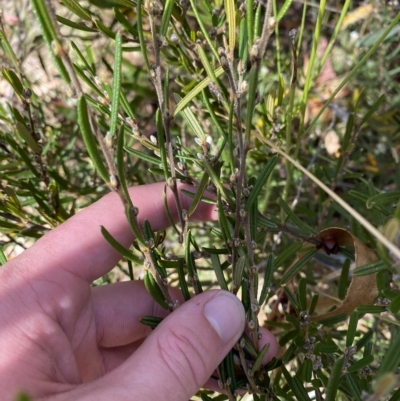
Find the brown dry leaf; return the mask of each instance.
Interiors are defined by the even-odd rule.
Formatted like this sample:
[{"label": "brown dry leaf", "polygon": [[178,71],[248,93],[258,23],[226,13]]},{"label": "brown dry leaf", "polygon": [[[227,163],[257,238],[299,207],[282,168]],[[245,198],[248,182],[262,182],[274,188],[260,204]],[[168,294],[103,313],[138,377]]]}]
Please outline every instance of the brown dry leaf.
[{"label": "brown dry leaf", "polygon": [[340,143],[340,139],[337,133],[333,130],[329,130],[326,134],[324,138],[324,142],[326,150],[329,155],[335,155],[335,157],[340,157],[340,155],[339,150],[341,146]]},{"label": "brown dry leaf", "polygon": [[346,29],[349,25],[356,23],[361,20],[367,18],[373,11],[373,4],[366,4],[357,8],[353,11],[348,13],[345,17],[342,24],[341,29],[342,31]]},{"label": "brown dry leaf", "polygon": [[[310,317],[312,321],[319,321],[334,317],[343,314],[349,314],[355,310],[358,306],[364,306],[373,304],[379,293],[376,284],[376,273],[371,275],[361,276],[354,276],[350,284],[345,298],[342,302],[335,310],[315,316]],[[363,242],[346,230],[341,228],[329,228],[320,232],[316,237],[319,241],[323,242],[324,246],[328,253],[333,253],[337,250],[339,246],[349,245],[353,245],[355,249],[355,265],[358,267],[375,262],[379,259],[372,250],[366,246]]]}]

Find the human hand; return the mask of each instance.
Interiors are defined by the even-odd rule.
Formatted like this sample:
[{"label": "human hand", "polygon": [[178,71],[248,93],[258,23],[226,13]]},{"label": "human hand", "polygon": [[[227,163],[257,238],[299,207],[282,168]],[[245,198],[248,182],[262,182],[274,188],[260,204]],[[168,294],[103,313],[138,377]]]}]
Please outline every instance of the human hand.
[{"label": "human hand", "polygon": [[[100,232],[101,224],[122,244],[128,248],[133,239],[119,199],[115,194],[109,194],[93,205],[82,211],[39,240],[36,244],[0,269],[0,392],[2,400],[11,400],[20,391],[24,391],[35,400],[123,400],[140,399],[152,401],[158,399],[182,401],[187,400],[204,384],[244,331],[245,317],[241,302],[227,291],[210,291],[200,294],[182,305],[165,319],[153,332],[138,321],[143,315],[168,316],[167,312],[154,302],[139,280],[91,288],[91,282],[109,272],[121,257],[104,239]],[[130,193],[134,203],[139,209],[139,222],[147,218],[155,231],[168,227],[162,200],[163,183],[132,188]],[[213,220],[213,206],[201,203],[192,218],[204,221]],[[276,339],[265,330],[261,345],[267,342],[272,343],[266,359],[270,359],[277,353]],[[191,200],[182,194],[183,207],[187,209]],[[173,199],[168,199],[173,211]]]}]

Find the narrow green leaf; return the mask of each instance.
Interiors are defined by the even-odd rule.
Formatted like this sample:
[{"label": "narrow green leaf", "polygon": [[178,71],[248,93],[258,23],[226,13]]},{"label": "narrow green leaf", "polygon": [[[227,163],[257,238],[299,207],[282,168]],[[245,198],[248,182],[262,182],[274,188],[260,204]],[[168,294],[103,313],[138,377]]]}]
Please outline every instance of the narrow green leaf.
[{"label": "narrow green leaf", "polygon": [[133,37],[137,37],[139,35],[138,34],[137,30],[133,27],[125,17],[118,8],[114,8],[114,13],[116,17],[116,18],[121,24]]},{"label": "narrow green leaf", "polygon": [[292,360],[295,356],[295,352],[297,348],[297,346],[293,341],[289,346],[286,351],[282,357],[282,363],[285,364],[286,364]]},{"label": "narrow green leaf", "polygon": [[179,236],[180,233],[178,229],[175,224],[174,219],[173,219],[170,211],[169,208],[167,196],[167,185],[164,186],[163,194],[163,198],[164,210],[165,212],[170,225]]},{"label": "narrow green leaf", "polygon": [[252,205],[256,200],[268,179],[274,168],[277,162],[278,158],[275,154],[268,162],[264,167],[259,176],[246,202],[245,209],[247,211],[249,211]]},{"label": "narrow green leaf", "polygon": [[371,355],[372,355],[372,349],[373,345],[371,341],[370,341],[366,343],[364,347],[364,351],[363,356],[365,357]]},{"label": "narrow green leaf", "polygon": [[75,72],[77,73],[78,77],[88,85],[98,96],[102,98],[104,95],[96,85],[88,78],[84,72],[78,65],[74,64],[73,64]]},{"label": "narrow green leaf", "polygon": [[298,286],[298,299],[301,312],[302,311],[306,311],[307,309],[307,295],[306,290],[307,280],[303,277],[301,278],[300,278]]},{"label": "narrow green leaf", "polygon": [[356,362],[351,365],[347,370],[350,373],[354,373],[363,368],[373,363],[374,361],[374,357],[373,355],[369,355],[367,356],[362,358]]},{"label": "narrow green leaf", "polygon": [[248,41],[248,46],[249,50],[253,45],[254,39],[254,10],[254,0],[248,0],[246,4],[246,12],[247,26],[246,26],[248,33],[247,31]]},{"label": "narrow green leaf", "polygon": [[94,22],[98,29],[106,36],[112,39],[114,39],[116,38],[116,34],[103,24],[100,20],[96,19],[95,18]]},{"label": "narrow green leaf", "polygon": [[388,311],[386,306],[374,305],[370,305],[372,306],[358,306],[356,310],[361,314],[371,313],[372,314],[377,313],[377,314]]},{"label": "narrow green leaf", "polygon": [[189,278],[193,279],[195,270],[193,265],[193,261],[191,253],[191,243],[192,245],[191,236],[191,231],[190,228],[187,232],[185,246],[185,260],[188,271]]},{"label": "narrow green leaf", "polygon": [[319,296],[318,294],[314,294],[312,297],[310,304],[309,310],[309,314],[312,315],[314,312],[318,302]]},{"label": "narrow green leaf", "polygon": [[19,69],[19,64],[18,59],[8,40],[6,35],[5,34],[1,29],[0,32],[0,43],[3,49],[5,54],[11,62],[12,63],[14,68],[18,71]]},{"label": "narrow green leaf", "polygon": [[[204,79],[191,90],[185,97],[180,100],[175,109],[173,113],[174,117],[190,103],[200,92],[208,86],[211,81],[209,77],[208,77]],[[217,78],[221,76],[224,72],[224,70],[220,67],[216,69],[214,73]]]},{"label": "narrow green leaf", "polygon": [[140,319],[140,321],[141,323],[154,329],[162,322],[164,318],[152,316],[145,316]]},{"label": "narrow green leaf", "polygon": [[400,308],[400,294],[399,294],[392,300],[389,306],[389,309],[392,314],[397,314],[399,312]]},{"label": "narrow green leaf", "polygon": [[23,86],[20,80],[13,70],[9,70],[4,67],[2,67],[2,74],[5,79],[9,82],[18,96],[23,97]]},{"label": "narrow green leaf", "polygon": [[377,194],[368,198],[366,201],[366,207],[369,209],[376,205],[385,205],[391,203],[398,203],[400,199],[400,191],[389,191],[391,192],[386,192]]},{"label": "narrow green leaf", "polygon": [[303,363],[300,367],[300,369],[298,375],[301,380],[308,383],[310,382],[312,378],[313,364],[312,360],[310,359],[305,359]]},{"label": "narrow green leaf", "polygon": [[383,93],[374,103],[373,105],[369,107],[367,112],[361,120],[360,124],[359,125],[360,127],[369,120],[369,119],[375,112],[385,100],[386,97]]},{"label": "narrow green leaf", "polygon": [[325,326],[332,326],[338,323],[342,322],[348,318],[348,315],[346,314],[342,314],[331,318],[325,319],[319,322]]},{"label": "narrow green leaf", "polygon": [[281,285],[285,284],[299,272],[303,266],[304,266],[313,258],[317,251],[316,249],[313,249],[309,251],[296,262],[283,276],[281,280]]},{"label": "narrow green leaf", "polygon": [[[205,203],[216,205],[217,203],[217,201],[206,197],[204,196],[202,196],[200,200]],[[183,189],[181,189],[181,192],[187,196],[193,199],[195,198],[196,194],[196,193]]]},{"label": "narrow green leaf", "polygon": [[332,343],[324,343],[318,342],[314,348],[315,355],[316,354],[330,354],[337,353],[339,350],[338,346],[336,344]]},{"label": "narrow green leaf", "polygon": [[3,248],[4,247],[0,247],[0,266],[3,266],[7,261],[7,259],[4,253]]},{"label": "narrow green leaf", "polygon": [[202,33],[208,44],[211,50],[217,59],[219,58],[218,53],[208,33],[208,31],[204,25],[201,16],[200,16],[196,6],[196,2],[194,0],[190,0],[190,3],[191,7],[196,19],[196,21],[199,25]]},{"label": "narrow green leaf", "polygon": [[136,13],[137,11],[137,28],[141,50],[141,52],[148,70],[150,70],[150,64],[147,53],[147,49],[146,42],[144,38],[144,31],[142,21],[142,8],[143,0],[137,0]]},{"label": "narrow green leaf", "polygon": [[125,126],[121,125],[118,133],[117,142],[117,158],[116,163],[120,184],[122,189],[124,193],[126,198],[130,203],[132,202],[129,194],[125,175],[124,152],[123,153],[125,138],[124,127]]},{"label": "narrow green leaf", "polygon": [[210,253],[210,255],[212,266],[217,278],[218,283],[221,289],[229,291],[228,290],[228,288],[220,262],[219,257],[217,254]]},{"label": "narrow green leaf", "polygon": [[327,386],[326,391],[325,401],[336,401],[337,397],[336,399],[341,378],[342,370],[344,362],[344,358],[342,357],[338,358],[334,364],[330,374]]},{"label": "narrow green leaf", "polygon": [[177,269],[179,280],[179,286],[183,296],[185,300],[186,301],[190,299],[190,293],[188,289],[188,286],[186,281],[184,269],[182,261]]},{"label": "narrow green leaf", "polygon": [[283,198],[279,198],[278,202],[281,207],[287,215],[287,219],[291,220],[305,235],[316,234],[315,230],[310,227],[307,225],[299,218],[297,216]]},{"label": "narrow green leaf", "polygon": [[266,343],[262,348],[257,356],[257,357],[253,363],[252,369],[251,370],[253,374],[260,368],[263,362],[264,358],[269,350],[270,346],[270,343]]},{"label": "narrow green leaf", "polygon": [[41,150],[38,144],[26,127],[26,126],[19,121],[16,121],[16,128],[18,132],[25,141],[30,148],[37,154],[41,154]]},{"label": "narrow green leaf", "polygon": [[207,172],[204,172],[201,180],[198,187],[195,195],[187,213],[189,217],[194,213],[201,200],[202,200],[203,194],[207,186],[209,178]]},{"label": "narrow green leaf", "polygon": [[312,401],[303,385],[302,381],[296,376],[295,375],[292,379],[291,383],[291,387],[294,394],[296,398],[296,400],[301,401]]},{"label": "narrow green leaf", "polygon": [[125,215],[126,217],[133,234],[134,234],[135,238],[142,246],[147,247],[147,245],[144,240],[143,235],[139,227],[136,217],[137,211],[130,201],[129,204],[128,202],[124,207],[125,211]]},{"label": "narrow green leaf", "polygon": [[378,260],[378,261],[365,265],[358,267],[353,271],[353,275],[356,276],[363,276],[373,274],[384,270],[387,269],[387,266],[383,260]]},{"label": "narrow green leaf", "polygon": [[352,375],[348,373],[349,374],[344,375],[344,378],[349,388],[351,393],[356,401],[361,401],[361,390],[359,385]]},{"label": "narrow green leaf", "polygon": [[244,348],[251,356],[254,360],[256,358],[258,354],[251,339],[250,339],[246,333],[243,333],[242,338],[244,339],[245,343]]},{"label": "narrow green leaf", "polygon": [[148,271],[146,271],[144,277],[144,283],[147,290],[154,300],[163,308],[167,310],[168,310],[168,306],[162,291],[158,285],[152,274]]},{"label": "narrow green leaf", "polygon": [[245,268],[247,261],[247,260],[246,256],[242,256],[236,261],[235,268],[233,274],[233,280],[232,282],[233,288],[236,292],[239,289],[242,282],[243,276],[243,272]]},{"label": "narrow green leaf", "polygon": [[290,302],[298,315],[300,312],[300,307],[297,300],[296,296],[293,293],[287,286],[283,287],[284,292]]},{"label": "narrow green leaf", "polygon": [[276,20],[277,22],[281,20],[285,15],[289,8],[293,0],[286,0],[282,7],[281,8],[276,18]]},{"label": "narrow green leaf", "polygon": [[57,21],[61,23],[74,29],[83,31],[88,32],[98,32],[98,29],[93,28],[89,27],[86,25],[81,23],[77,23],[67,19],[61,16],[57,15],[56,16]]},{"label": "narrow green leaf", "polygon": [[197,50],[199,57],[206,72],[211,81],[212,82],[217,83],[217,78],[216,78],[214,70],[211,65],[209,61],[206,53],[202,47],[201,45],[197,45]]},{"label": "narrow green leaf", "polygon": [[63,5],[65,6],[75,14],[82,19],[87,21],[91,21],[91,16],[88,10],[84,9],[76,0],[62,0]]},{"label": "narrow green leaf", "polygon": [[7,142],[11,147],[19,156],[23,161],[24,163],[29,169],[33,174],[35,177],[40,179],[40,175],[36,168],[32,163],[29,156],[25,150],[20,147],[11,137],[12,136],[7,136]]},{"label": "narrow green leaf", "polygon": [[53,60],[60,74],[65,82],[69,84],[71,80],[61,58],[56,52],[55,49],[63,47],[58,37],[57,37],[55,29],[50,18],[47,6],[44,0],[31,0],[31,3],[37,20],[38,20],[42,33],[44,39],[48,47],[53,58]]},{"label": "narrow green leaf", "polygon": [[148,242],[151,240],[154,240],[155,236],[155,235],[151,227],[151,225],[148,219],[144,219],[143,224],[142,233],[143,231],[143,236],[145,241]]},{"label": "narrow green leaf", "polygon": [[164,3],[164,8],[162,16],[161,24],[160,28],[159,33],[161,37],[165,37],[167,33],[168,27],[170,20],[175,0],[166,0],[165,5]]},{"label": "narrow green leaf", "polygon": [[355,311],[351,313],[349,321],[347,333],[346,338],[346,347],[350,347],[353,343],[355,336],[357,328],[358,320],[358,313],[359,312]]},{"label": "narrow green leaf", "polygon": [[161,111],[158,107],[156,114],[156,117],[157,139],[163,171],[166,182],[171,175],[171,173],[168,164],[168,160],[166,148],[165,143],[165,139],[163,125],[162,120]]},{"label": "narrow green leaf", "polygon": [[113,84],[112,89],[111,110],[110,133],[111,138],[115,136],[116,128],[117,128],[119,103],[121,87],[121,74],[122,52],[121,50],[122,44],[121,34],[117,33],[115,37],[114,67],[113,72]]},{"label": "narrow green leaf", "polygon": [[115,239],[108,231],[104,226],[101,226],[101,232],[103,236],[112,247],[124,257],[138,265],[142,265],[143,263],[138,257],[133,254]]},{"label": "narrow green leaf", "polygon": [[271,284],[274,271],[274,263],[275,259],[273,254],[271,253],[267,256],[267,261],[265,270],[264,281],[262,289],[259,300],[259,305],[262,305],[265,301],[267,297],[269,289]]},{"label": "narrow green leaf", "polygon": [[205,247],[201,247],[202,251],[206,252],[206,253],[219,255],[220,254],[226,255],[229,254],[229,250],[225,248],[220,249]]},{"label": "narrow green leaf", "polygon": [[233,54],[235,49],[236,31],[236,4],[234,0],[224,0],[224,4],[225,10],[228,26],[228,43],[231,54]]},{"label": "narrow green leaf", "polygon": [[78,105],[78,121],[82,134],[85,145],[91,159],[96,170],[105,182],[109,182],[109,174],[107,169],[104,164],[97,146],[97,143],[92,133],[91,128],[89,123],[87,105],[84,95],[79,98]]},{"label": "narrow green leaf", "polygon": [[148,155],[149,154],[144,153],[144,151],[140,151],[132,148],[126,147],[124,147],[124,148],[126,152],[131,154],[136,157],[150,163],[154,164],[158,166],[160,163],[160,159],[156,157]]},{"label": "narrow green leaf", "polygon": [[[185,107],[182,111],[183,116],[190,126],[195,134],[201,141],[205,141],[206,139],[206,135],[203,130],[194,114],[189,107]],[[181,99],[179,95],[175,94],[174,95],[175,100],[178,104],[179,103]]]},{"label": "narrow green leaf", "polygon": [[287,247],[276,257],[275,262],[275,269],[276,269],[282,266],[287,260],[292,258],[301,248],[303,244],[299,241],[297,241]]},{"label": "narrow green leaf", "polygon": [[247,107],[246,122],[246,129],[245,134],[246,140],[250,141],[250,138],[252,130],[252,123],[255,106],[256,93],[258,86],[258,73],[259,69],[257,63],[253,63],[249,75],[249,80],[248,78],[249,84],[248,89],[247,104],[246,109]]},{"label": "narrow green leaf", "polygon": [[203,159],[202,162],[210,178],[213,183],[223,196],[224,200],[226,200],[230,206],[230,207],[234,208],[234,202],[231,196],[221,181],[217,176],[213,168],[210,164],[206,159]]}]

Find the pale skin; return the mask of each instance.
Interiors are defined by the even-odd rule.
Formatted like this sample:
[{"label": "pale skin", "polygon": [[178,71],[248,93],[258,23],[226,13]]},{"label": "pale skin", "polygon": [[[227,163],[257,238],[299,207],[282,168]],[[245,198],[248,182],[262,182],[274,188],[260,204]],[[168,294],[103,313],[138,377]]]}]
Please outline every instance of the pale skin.
[{"label": "pale skin", "polygon": [[[0,399],[12,400],[19,391],[25,391],[34,400],[160,400],[186,401],[205,384],[229,350],[233,347],[245,328],[245,315],[240,301],[230,293],[220,290],[208,291],[182,304],[171,315],[156,304],[146,291],[141,281],[124,282],[93,288],[91,283],[111,270],[121,257],[104,239],[100,231],[101,224],[121,243],[127,247],[132,243],[133,237],[125,218],[121,202],[115,194],[109,194],[91,206],[82,211],[39,240],[36,244],[0,269]],[[139,222],[147,218],[155,231],[168,227],[162,200],[163,183],[132,188],[130,192],[133,202],[139,209]],[[215,206],[201,203],[191,220],[206,221],[215,219]],[[265,361],[270,360],[277,352],[277,342],[270,332],[263,330],[261,344],[269,342],[271,346]],[[167,317],[154,331],[140,323],[140,318],[146,315]],[[187,210],[191,199],[181,194],[182,205]],[[172,195],[168,199],[171,210],[175,210]],[[171,291],[172,296],[181,300],[177,289]]]}]

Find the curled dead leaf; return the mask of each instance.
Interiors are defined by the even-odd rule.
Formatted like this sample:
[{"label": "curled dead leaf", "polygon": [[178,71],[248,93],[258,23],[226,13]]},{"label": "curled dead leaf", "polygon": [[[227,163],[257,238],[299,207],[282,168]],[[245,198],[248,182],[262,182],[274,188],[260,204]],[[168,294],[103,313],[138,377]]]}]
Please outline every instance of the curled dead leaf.
[{"label": "curled dead leaf", "polygon": [[[320,321],[344,314],[349,314],[355,310],[358,306],[365,306],[373,304],[379,293],[376,284],[376,273],[363,276],[353,276],[352,280],[349,286],[345,297],[338,307],[332,311],[311,317],[311,321]],[[357,268],[374,262],[378,260],[376,254],[361,241],[347,230],[340,228],[329,228],[320,232],[315,238],[322,242],[327,253],[336,253],[340,246],[350,245],[354,246],[355,252],[355,264]]]}]

